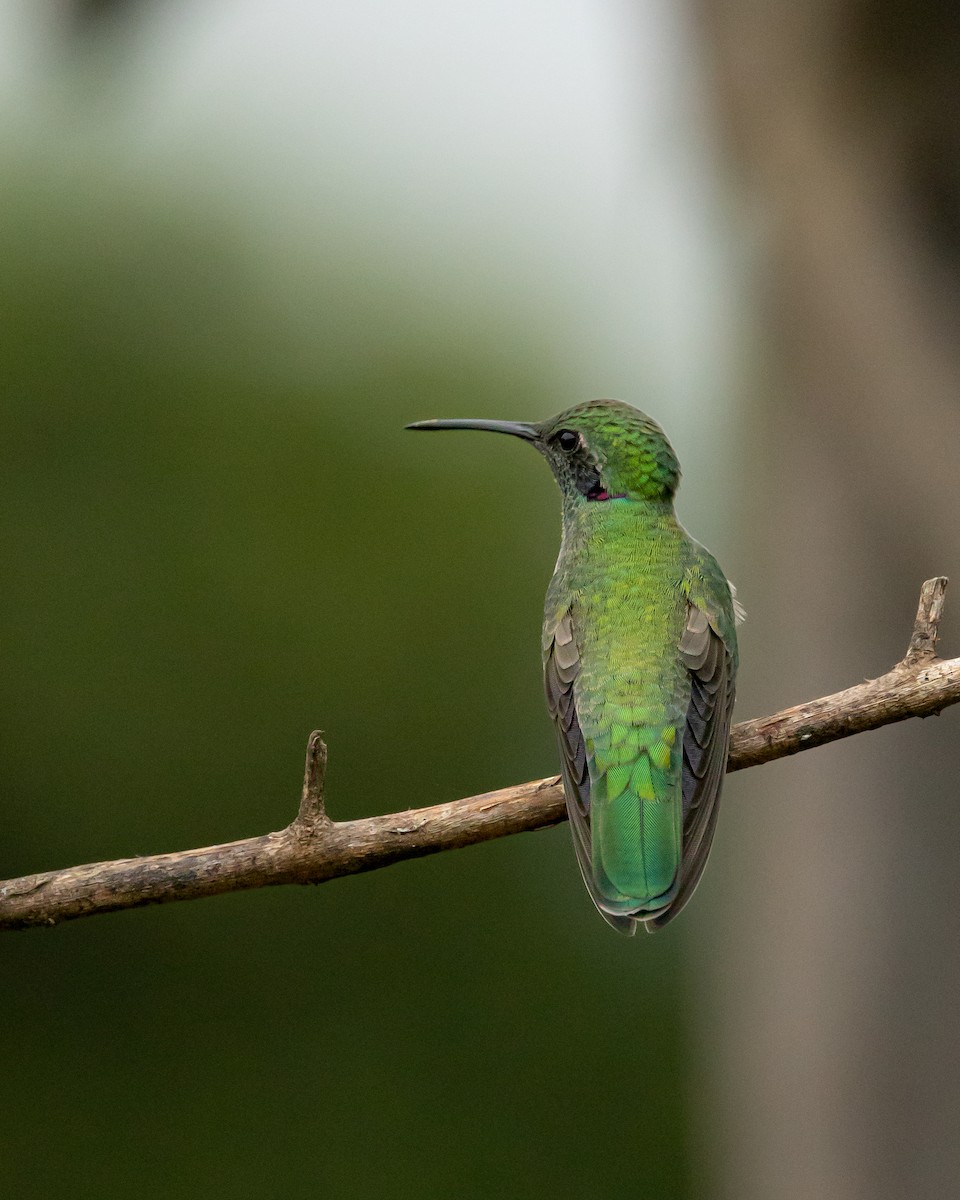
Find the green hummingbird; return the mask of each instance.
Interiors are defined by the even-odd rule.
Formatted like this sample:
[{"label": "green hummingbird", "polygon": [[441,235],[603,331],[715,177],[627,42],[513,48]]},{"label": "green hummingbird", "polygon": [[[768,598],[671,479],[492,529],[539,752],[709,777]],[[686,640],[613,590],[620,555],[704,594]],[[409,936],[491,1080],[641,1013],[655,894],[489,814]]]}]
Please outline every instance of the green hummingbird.
[{"label": "green hummingbird", "polygon": [[556,727],[566,803],[579,867],[591,898],[607,923],[630,935],[642,924],[651,931],[671,921],[686,904],[702,875],[714,834],[728,750],[738,657],[736,626],[743,616],[734,590],[710,552],[690,537],[674,515],[674,497],[680,478],[678,459],[660,426],[634,407],[615,400],[593,400],[534,424],[486,420],[433,420],[409,425],[414,430],[476,429],[509,434],[531,443],[548,461],[562,493],[562,542],[546,597],[542,649],[547,704]]}]

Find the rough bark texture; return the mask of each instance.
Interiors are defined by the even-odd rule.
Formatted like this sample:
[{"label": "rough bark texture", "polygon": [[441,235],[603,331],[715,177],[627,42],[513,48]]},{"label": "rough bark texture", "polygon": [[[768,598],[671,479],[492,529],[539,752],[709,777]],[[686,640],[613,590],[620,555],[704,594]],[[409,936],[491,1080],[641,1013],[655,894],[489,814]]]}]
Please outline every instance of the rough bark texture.
[{"label": "rough bark texture", "polygon": [[[327,750],[318,731],[308,741],[299,815],[282,831],[220,845],[172,853],[91,864],[0,882],[0,929],[20,929],[129,908],[283,884],[313,884],[382,867],[404,860],[556,824],[566,817],[560,780],[552,777],[445,804],[378,817],[335,823],[325,813],[323,789]],[[941,661],[933,657],[946,579],[939,578],[924,584],[913,635],[905,658],[887,674],[833,695],[734,727],[727,771],[743,769],[913,716],[926,716],[960,700],[960,659]]]}]

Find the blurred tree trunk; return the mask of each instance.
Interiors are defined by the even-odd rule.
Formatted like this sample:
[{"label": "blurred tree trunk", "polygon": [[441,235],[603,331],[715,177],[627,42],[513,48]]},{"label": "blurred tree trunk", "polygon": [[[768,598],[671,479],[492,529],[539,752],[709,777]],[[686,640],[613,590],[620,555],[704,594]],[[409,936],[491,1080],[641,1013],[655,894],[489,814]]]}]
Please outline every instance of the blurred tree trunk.
[{"label": "blurred tree trunk", "polygon": [[[768,4],[758,0],[697,0],[698,30],[720,132],[735,164],[738,208],[758,252],[757,318],[764,361],[750,418],[756,433],[744,502],[751,539],[740,591],[752,618],[744,633],[745,669],[740,718],[878,674],[903,651],[920,582],[936,572],[954,576],[944,629],[947,652],[957,653],[960,599],[960,7],[930,0],[904,5],[839,0]],[[717,1048],[711,1094],[723,1156],[711,1193],[767,1200],[955,1195],[960,1171],[960,963],[960,807],[957,796],[957,721],[949,713],[938,721],[887,731],[762,770],[732,784],[720,840],[726,868],[711,978],[708,1034]]]}]

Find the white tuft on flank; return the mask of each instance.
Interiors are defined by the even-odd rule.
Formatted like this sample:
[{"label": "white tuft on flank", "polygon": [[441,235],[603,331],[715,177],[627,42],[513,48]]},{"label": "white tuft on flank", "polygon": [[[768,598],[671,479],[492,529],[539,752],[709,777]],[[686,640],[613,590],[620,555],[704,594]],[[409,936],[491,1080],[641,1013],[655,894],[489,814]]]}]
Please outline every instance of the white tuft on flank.
[{"label": "white tuft on flank", "polygon": [[733,606],[735,620],[735,624],[738,626],[746,620],[747,614],[745,609],[737,598],[737,588],[728,580],[726,580],[730,589]]}]

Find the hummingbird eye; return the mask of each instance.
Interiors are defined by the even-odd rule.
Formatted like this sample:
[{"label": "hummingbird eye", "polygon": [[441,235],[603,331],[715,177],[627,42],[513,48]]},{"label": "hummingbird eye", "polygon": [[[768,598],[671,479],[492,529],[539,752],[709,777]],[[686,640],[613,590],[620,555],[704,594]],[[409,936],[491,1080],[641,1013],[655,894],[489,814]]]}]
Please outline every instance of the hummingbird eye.
[{"label": "hummingbird eye", "polygon": [[561,450],[566,453],[570,453],[577,449],[580,443],[580,435],[574,431],[566,429],[561,429],[555,436],[555,440]]}]

